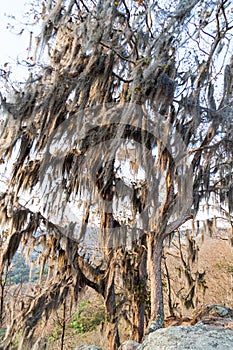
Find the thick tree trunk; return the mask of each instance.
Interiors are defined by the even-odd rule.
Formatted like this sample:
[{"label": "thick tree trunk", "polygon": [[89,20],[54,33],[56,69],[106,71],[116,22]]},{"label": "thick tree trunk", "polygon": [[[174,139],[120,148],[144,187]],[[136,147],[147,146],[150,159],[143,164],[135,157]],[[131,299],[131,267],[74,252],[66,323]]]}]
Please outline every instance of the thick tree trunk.
[{"label": "thick tree trunk", "polygon": [[141,342],[142,339],[144,335],[144,323],[145,311],[145,307],[144,303],[140,302],[141,303],[136,303],[134,306],[134,311],[133,330],[133,340],[138,341],[136,342]]},{"label": "thick tree trunk", "polygon": [[139,249],[138,246],[134,246],[134,247],[130,252],[126,251],[122,251],[122,255],[121,259],[122,264],[121,268],[123,288],[125,288],[127,296],[127,302],[130,306],[126,313],[124,309],[123,315],[126,321],[129,322],[132,331],[131,338],[140,343],[144,335],[145,314],[147,295],[147,252],[145,248],[146,244],[144,242],[144,247]]},{"label": "thick tree trunk", "polygon": [[138,342],[142,342],[141,341],[143,338],[144,334],[145,322],[145,301],[147,297],[147,290],[146,286],[147,274],[146,267],[147,259],[147,255],[146,251],[143,251],[141,261],[139,268],[139,272],[140,290],[140,300],[138,310],[138,320],[137,324],[138,326],[137,339],[134,339]]},{"label": "thick tree trunk", "polygon": [[150,322],[149,326],[148,333],[152,332],[164,326],[164,308],[163,299],[162,276],[162,261],[163,241],[161,237],[157,237],[149,236],[148,253],[148,267],[151,289],[151,313]]},{"label": "thick tree trunk", "polygon": [[120,345],[120,341],[118,329],[117,315],[116,308],[115,292],[114,281],[114,275],[115,275],[113,271],[110,271],[108,281],[105,292],[105,300],[106,320],[107,318],[106,326],[106,330],[108,342],[108,346],[109,350],[117,350]]},{"label": "thick tree trunk", "polygon": [[104,206],[101,220],[102,236],[102,243],[106,250],[105,252],[106,256],[106,261],[108,261],[108,266],[107,268],[108,272],[106,276],[104,296],[105,301],[106,323],[106,330],[108,342],[108,346],[109,350],[117,350],[120,344],[120,341],[118,329],[117,315],[115,293],[115,268],[114,247],[113,234],[115,226],[115,221],[112,213],[113,213],[112,205],[114,193],[114,164],[115,160],[113,158],[103,169],[102,167],[97,171],[96,176],[96,184],[100,194],[104,201]]}]

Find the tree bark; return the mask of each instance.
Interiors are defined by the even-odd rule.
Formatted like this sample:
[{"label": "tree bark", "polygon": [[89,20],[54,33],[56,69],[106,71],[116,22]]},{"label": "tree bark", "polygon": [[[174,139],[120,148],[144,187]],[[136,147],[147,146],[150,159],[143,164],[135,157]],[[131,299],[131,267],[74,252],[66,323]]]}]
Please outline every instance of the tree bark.
[{"label": "tree bark", "polygon": [[102,235],[102,239],[103,247],[105,247],[106,261],[108,261],[108,266],[107,268],[108,272],[106,276],[105,283],[104,299],[105,301],[106,323],[108,344],[109,350],[117,350],[120,345],[120,341],[118,329],[117,314],[115,292],[115,266],[113,234],[114,230],[115,221],[112,212],[112,204],[114,193],[114,166],[115,158],[107,163],[104,169],[101,167],[97,172],[97,178],[96,185],[102,197],[105,202],[102,215],[101,221]]},{"label": "tree bark", "polygon": [[154,235],[149,236],[148,253],[148,267],[151,289],[151,313],[149,326],[148,333],[152,332],[164,326],[164,307],[163,298],[162,275],[162,260],[163,244],[163,240],[161,236],[154,237],[156,236]]},{"label": "tree bark", "polygon": [[144,334],[145,324],[145,307],[147,295],[146,281],[147,279],[147,273],[146,269],[147,255],[146,251],[143,251],[139,268],[139,280],[141,289],[140,291],[141,293],[139,302],[138,313],[138,326],[137,339],[134,339],[138,342],[141,342],[143,338]]},{"label": "tree bark", "polygon": [[62,329],[61,344],[61,348],[59,349],[63,350],[64,348],[65,330],[66,332],[66,301],[64,301],[63,308],[62,324]]},{"label": "tree bark", "polygon": [[107,285],[105,291],[105,306],[107,322],[106,323],[106,327],[108,343],[109,350],[117,350],[120,345],[120,341],[118,329],[117,315],[116,308],[115,290],[114,283],[115,271],[111,270],[108,276],[108,280]]}]

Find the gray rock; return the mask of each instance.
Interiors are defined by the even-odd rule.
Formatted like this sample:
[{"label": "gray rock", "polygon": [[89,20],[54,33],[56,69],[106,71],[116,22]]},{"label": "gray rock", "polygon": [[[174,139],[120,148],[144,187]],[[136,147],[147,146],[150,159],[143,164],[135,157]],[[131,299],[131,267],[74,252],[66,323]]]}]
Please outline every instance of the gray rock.
[{"label": "gray rock", "polygon": [[119,350],[136,350],[140,344],[132,340],[127,340],[129,341],[125,341],[124,344],[123,342],[119,348]]},{"label": "gray rock", "polygon": [[103,350],[99,347],[94,345],[81,345],[77,346],[74,350]]},{"label": "gray rock", "polygon": [[229,317],[233,319],[233,310],[227,307],[217,304],[206,304],[196,311],[195,317],[196,321],[202,320],[207,317],[212,318],[224,318]]},{"label": "gray rock", "polygon": [[205,325],[201,322],[193,326],[187,326],[171,327],[160,329],[148,335],[145,340],[136,350],[204,350],[233,350],[233,331],[222,327],[218,327],[211,325]]}]

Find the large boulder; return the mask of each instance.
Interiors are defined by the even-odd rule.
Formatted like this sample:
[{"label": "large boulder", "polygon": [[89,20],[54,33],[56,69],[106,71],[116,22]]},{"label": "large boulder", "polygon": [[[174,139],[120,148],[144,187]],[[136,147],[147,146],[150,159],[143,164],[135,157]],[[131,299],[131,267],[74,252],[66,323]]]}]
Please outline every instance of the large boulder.
[{"label": "large boulder", "polygon": [[233,331],[229,329],[212,325],[207,325],[200,322],[193,326],[187,326],[171,327],[160,329],[148,335],[145,340],[136,350],[204,350],[233,350]]}]

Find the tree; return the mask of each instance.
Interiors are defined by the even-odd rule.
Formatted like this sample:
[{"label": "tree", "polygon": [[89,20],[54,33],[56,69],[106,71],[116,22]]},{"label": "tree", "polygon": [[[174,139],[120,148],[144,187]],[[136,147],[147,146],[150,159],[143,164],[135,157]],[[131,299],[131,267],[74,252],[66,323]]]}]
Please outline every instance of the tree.
[{"label": "tree", "polygon": [[[42,2],[41,19],[41,33],[37,40],[34,59],[28,61],[29,77],[23,85],[13,84],[11,93],[1,97],[3,116],[0,145],[0,154],[3,163],[13,160],[8,189],[1,194],[1,225],[9,228],[9,236],[1,251],[1,267],[9,265],[20,244],[43,247],[41,255],[42,270],[48,260],[53,268],[52,275],[42,289],[37,289],[32,303],[26,300],[19,316],[14,314],[4,341],[5,350],[10,347],[18,331],[22,329],[22,338],[19,349],[32,340],[37,323],[43,318],[47,321],[51,312],[62,304],[70,293],[76,300],[80,289],[87,285],[102,295],[105,303],[109,349],[117,349],[119,343],[118,320],[126,304],[135,340],[141,340],[145,333],[163,326],[164,319],[161,263],[164,240],[188,220],[194,217],[203,198],[210,198],[214,188],[217,196],[222,190],[222,184],[217,185],[213,174],[221,174],[220,158],[215,155],[219,152],[229,163],[232,121],[232,67],[231,55],[232,17],[230,1],[209,2],[196,0],[159,2],[147,1],[49,1]],[[120,302],[116,297],[117,283],[120,279],[123,292]],[[42,335],[33,348],[39,348],[44,341]],[[34,198],[39,198],[40,207],[33,205]],[[221,200],[225,203],[231,198],[230,194]],[[219,87],[224,70],[223,88]],[[145,300],[151,300],[148,310]]]},{"label": "tree", "polygon": [[[172,246],[164,248],[164,278],[165,276],[169,312],[171,317],[182,317],[183,311],[191,308],[195,309],[201,301],[200,298],[204,297],[206,290],[208,287],[205,280],[206,274],[206,270],[199,270],[195,264],[198,260],[199,245],[194,237],[190,233],[187,229],[185,233],[178,230],[178,234],[177,239],[172,241]],[[173,257],[176,265],[177,274],[171,278],[169,269],[172,264],[168,265],[167,260],[170,254]],[[180,286],[177,282],[177,275],[182,284]],[[171,251],[168,250],[172,247]]]}]

